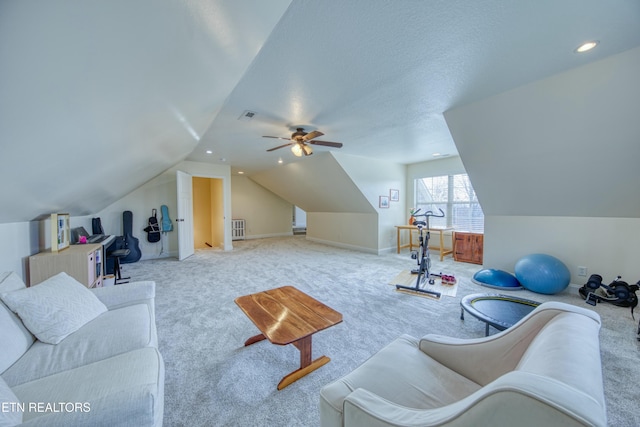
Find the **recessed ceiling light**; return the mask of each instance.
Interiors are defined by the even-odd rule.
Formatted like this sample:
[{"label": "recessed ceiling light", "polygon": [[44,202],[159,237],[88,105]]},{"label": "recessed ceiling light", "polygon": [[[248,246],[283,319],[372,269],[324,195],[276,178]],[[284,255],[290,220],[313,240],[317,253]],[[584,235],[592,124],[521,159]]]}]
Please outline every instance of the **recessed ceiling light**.
[{"label": "recessed ceiling light", "polygon": [[278,161],[279,164],[282,164],[283,162],[282,158],[281,160],[280,158]]},{"label": "recessed ceiling light", "polygon": [[214,152],[211,150],[206,150],[206,154],[211,154]]},{"label": "recessed ceiling light", "polygon": [[437,157],[441,156],[441,153],[437,152],[432,154],[433,157]]},{"label": "recessed ceiling light", "polygon": [[584,43],[577,48],[575,50],[576,53],[583,53],[591,50],[596,47],[599,43],[598,41],[590,41]]},{"label": "recessed ceiling light", "polygon": [[239,174],[241,175],[245,173],[242,171],[238,171],[238,175]]}]

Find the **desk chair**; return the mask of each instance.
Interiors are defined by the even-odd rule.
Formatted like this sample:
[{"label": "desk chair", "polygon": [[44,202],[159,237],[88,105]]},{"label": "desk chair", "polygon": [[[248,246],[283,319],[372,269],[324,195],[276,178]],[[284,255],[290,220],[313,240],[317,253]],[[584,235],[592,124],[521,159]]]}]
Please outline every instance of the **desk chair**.
[{"label": "desk chair", "polygon": [[131,277],[122,277],[120,265],[120,258],[125,257],[129,255],[130,251],[129,249],[117,249],[107,254],[107,258],[113,258],[114,266],[115,282],[116,286],[118,284],[128,283]]}]

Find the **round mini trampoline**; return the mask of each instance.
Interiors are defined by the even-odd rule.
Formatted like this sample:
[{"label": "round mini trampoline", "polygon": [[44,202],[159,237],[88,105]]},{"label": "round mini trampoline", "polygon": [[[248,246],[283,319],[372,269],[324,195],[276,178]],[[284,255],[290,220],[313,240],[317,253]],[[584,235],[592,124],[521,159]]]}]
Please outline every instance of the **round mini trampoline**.
[{"label": "round mini trampoline", "polygon": [[486,323],[485,335],[489,336],[489,327],[492,326],[500,332],[512,326],[536,308],[541,303],[534,301],[501,294],[490,294],[482,293],[480,294],[472,294],[464,297],[461,301],[461,320],[464,320],[464,313],[465,311],[480,320]]}]

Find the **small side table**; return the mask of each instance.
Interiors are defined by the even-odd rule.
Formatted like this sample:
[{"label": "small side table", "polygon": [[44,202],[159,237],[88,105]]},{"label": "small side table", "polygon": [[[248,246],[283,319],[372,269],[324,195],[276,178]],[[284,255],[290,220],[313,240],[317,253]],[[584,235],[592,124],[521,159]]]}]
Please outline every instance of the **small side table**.
[{"label": "small side table", "polygon": [[[418,230],[418,226],[408,225],[401,225],[399,226],[395,226],[397,230],[397,253],[400,253],[401,249],[408,247],[411,252],[414,246],[418,249],[419,243],[413,243],[413,231]],[[453,241],[451,250],[444,247],[444,232],[453,231],[454,227],[433,227],[425,231],[432,233],[439,233],[439,247],[437,248],[429,247],[432,249],[439,249],[440,261],[443,261],[445,255],[453,254]],[[401,230],[409,230],[409,243],[401,246]]]}]

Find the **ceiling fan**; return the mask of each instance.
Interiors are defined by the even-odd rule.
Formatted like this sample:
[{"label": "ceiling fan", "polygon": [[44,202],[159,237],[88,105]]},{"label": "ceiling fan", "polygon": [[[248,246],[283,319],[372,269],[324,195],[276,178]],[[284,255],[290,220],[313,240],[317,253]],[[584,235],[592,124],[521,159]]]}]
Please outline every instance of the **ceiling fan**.
[{"label": "ceiling fan", "polygon": [[344,145],[341,143],[315,140],[314,138],[324,135],[322,132],[314,131],[308,133],[304,131],[304,128],[296,128],[296,132],[293,133],[290,138],[286,138],[273,136],[262,136],[266,138],[273,138],[287,140],[291,142],[266,150],[267,151],[273,151],[284,147],[291,146],[291,150],[295,156],[299,157],[313,155],[313,149],[307,144],[332,147],[336,148],[340,148]]}]

